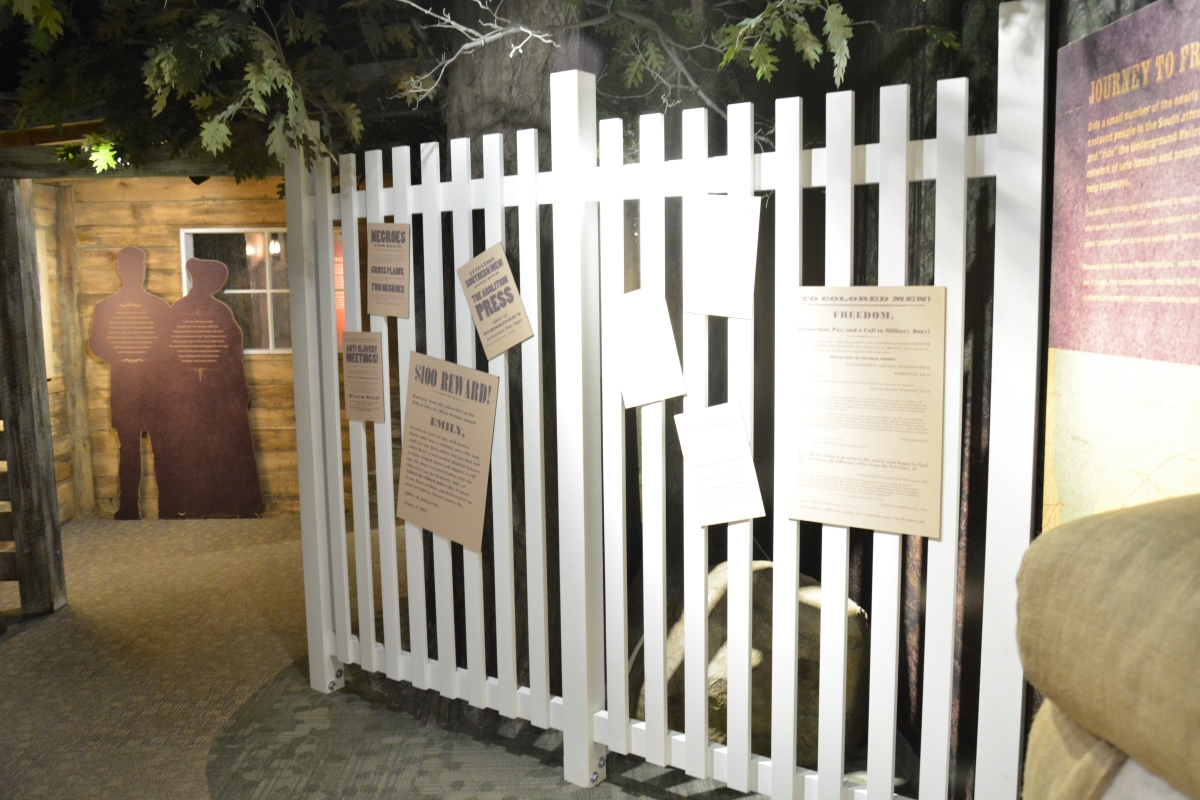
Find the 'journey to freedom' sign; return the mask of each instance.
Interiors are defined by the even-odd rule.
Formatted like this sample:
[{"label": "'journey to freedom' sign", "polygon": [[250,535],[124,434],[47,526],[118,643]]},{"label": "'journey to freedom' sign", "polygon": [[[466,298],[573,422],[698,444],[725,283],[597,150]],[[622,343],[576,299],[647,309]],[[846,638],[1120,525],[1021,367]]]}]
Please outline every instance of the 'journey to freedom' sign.
[{"label": "'journey to freedom' sign", "polygon": [[492,359],[514,346],[531,338],[534,334],[528,319],[510,267],[501,244],[497,243],[457,270],[461,287],[472,311],[472,317],[488,359]]},{"label": "'journey to freedom' sign", "polygon": [[796,459],[789,515],[793,519],[939,539],[942,463],[945,337],[945,287],[849,288],[806,287],[797,289],[798,358],[792,363],[796,371],[795,433]]},{"label": "'journey to freedom' sign", "polygon": [[412,353],[404,419],[403,443],[397,499],[397,516],[476,552],[481,549],[499,378],[483,372],[416,352]]},{"label": "'journey to freedom' sign", "polygon": [[367,260],[368,264],[367,287],[368,313],[372,315],[410,318],[410,292],[409,287],[411,230],[409,224],[367,223]]}]

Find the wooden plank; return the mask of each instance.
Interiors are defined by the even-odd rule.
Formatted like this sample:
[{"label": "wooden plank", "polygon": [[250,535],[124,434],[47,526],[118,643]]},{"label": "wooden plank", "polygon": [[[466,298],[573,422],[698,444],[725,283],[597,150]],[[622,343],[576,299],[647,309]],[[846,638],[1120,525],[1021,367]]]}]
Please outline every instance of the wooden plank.
[{"label": "wooden plank", "polygon": [[59,517],[51,441],[45,358],[42,337],[40,292],[32,209],[33,185],[29,180],[0,179],[0,416],[5,422],[4,442],[12,509],[11,522],[19,571],[22,612],[26,614],[46,614],[66,604]]},{"label": "wooden plank", "polygon": [[[513,465],[511,448],[509,356],[507,352],[489,361],[489,372],[498,377],[497,418],[493,436],[492,475],[497,673],[497,709],[502,716],[514,719],[517,715],[516,614],[512,477]],[[483,136],[484,214],[484,247],[505,242],[503,137],[500,133]]]},{"label": "wooden plank", "polygon": [[[728,524],[728,629],[727,650],[728,688],[727,725],[727,782],[730,787],[742,791],[755,791],[757,787],[757,772],[753,765],[751,749],[752,630],[753,626],[752,590],[753,530],[750,520]],[[727,368],[728,400],[741,406],[752,448],[754,439],[754,320],[730,318],[728,322]],[[728,192],[731,196],[752,196],[754,175],[754,113],[752,104],[742,103],[728,107],[727,137],[729,154],[727,158]]]},{"label": "wooden plank", "polygon": [[73,188],[77,202],[85,203],[185,201],[247,199],[269,200],[283,204],[279,197],[279,190],[282,178],[249,179],[238,182],[230,177],[213,177],[198,185],[184,177],[138,177],[134,178],[94,178],[74,183]]},{"label": "wooden plank", "polygon": [[548,593],[546,530],[542,344],[540,235],[541,231],[537,190],[539,149],[537,129],[525,129],[517,133],[519,250],[521,275],[520,288],[534,337],[522,344],[523,400],[526,543],[527,604],[529,617],[530,721],[542,729],[550,728]]},{"label": "wooden plank", "polygon": [[996,256],[994,289],[987,512],[978,733],[975,794],[979,800],[1015,800],[1018,796],[1025,687],[1016,638],[1016,575],[1032,535],[1037,456],[1038,418],[1039,315],[1042,307],[1043,135],[1045,125],[1046,7],[1044,0],[1025,0],[1000,5],[997,96]]},{"label": "wooden plank", "polygon": [[77,247],[81,253],[102,249],[119,248],[131,242],[140,242],[138,246],[149,249],[166,248],[174,247],[178,251],[180,238],[178,225],[116,225],[98,224],[77,227]]},{"label": "wooden plank", "polygon": [[285,227],[285,205],[280,201],[241,199],[227,200],[205,200],[186,202],[100,202],[76,203],[76,220],[78,226],[101,225],[113,226],[174,225],[181,227]]},{"label": "wooden plank", "polygon": [[[873,537],[872,602],[868,732],[868,800],[891,800],[894,792],[897,683],[898,679],[900,591],[902,537],[887,533],[875,533]],[[909,165],[909,86],[884,86],[880,91],[878,282],[879,286],[903,286],[907,282]]]},{"label": "wooden plank", "polygon": [[935,213],[935,239],[934,284],[946,287],[946,316],[943,448],[940,539],[929,541],[926,596],[926,624],[923,683],[920,780],[920,800],[944,800],[949,790],[949,763],[953,685],[953,658],[959,533],[963,406],[963,371],[965,300],[968,82],[966,78],[937,81],[937,167]]},{"label": "wooden plank", "polygon": [[620,318],[618,312],[624,291],[625,233],[624,201],[617,193],[623,162],[623,127],[621,119],[608,119],[599,123],[600,167],[606,174],[611,195],[600,200],[602,380],[601,396],[605,540],[607,697],[606,745],[614,752],[628,754],[631,748],[629,718],[627,585],[625,413],[618,376],[621,368],[619,357]]},{"label": "wooden plank", "polygon": [[[695,499],[688,496],[694,489],[684,477],[684,564],[685,652],[708,654],[708,528],[698,524],[695,517]],[[686,293],[688,281],[694,279],[705,257],[701,244],[705,236],[704,223],[691,200],[707,192],[701,178],[708,156],[708,118],[705,109],[691,109],[683,112],[682,148],[684,161],[688,162],[694,182],[683,199],[683,284]],[[686,774],[704,780],[711,776],[712,765],[709,745],[707,679],[707,664],[704,658],[685,659],[685,722]],[[706,315],[685,313],[683,317],[683,368],[688,390],[684,400],[684,412],[698,411],[708,406],[708,319]]]},{"label": "wooden plank", "polygon": [[[379,672],[382,666],[376,664],[373,545],[371,533],[370,496],[365,422],[349,420],[348,429],[352,508],[355,548],[356,581],[359,625],[359,663],[365,672]],[[342,230],[344,268],[345,330],[351,332],[362,331],[362,310],[360,279],[358,224],[348,224]],[[365,210],[360,208],[358,192],[340,192],[341,219],[357,221]],[[340,155],[340,172],[341,186],[357,185],[357,159],[353,153]]]},{"label": "wooden plank", "polygon": [[[775,191],[775,399],[774,495],[776,499],[772,521],[774,558],[772,641],[772,775],[769,791],[773,800],[794,800],[799,793],[795,778],[796,752],[798,605],[795,600],[798,587],[799,557],[799,524],[789,518],[785,499],[792,488],[791,471],[794,449],[789,406],[795,396],[793,358],[795,334],[792,316],[792,295],[801,282],[802,222],[801,160],[803,107],[801,98],[776,100],[775,129],[777,187]],[[759,787],[765,794],[768,787]]]},{"label": "wooden plank", "polygon": [[34,208],[56,210],[57,196],[57,187],[53,185],[35,181],[33,185]]},{"label": "wooden plank", "polygon": [[[820,622],[820,679],[818,741],[818,800],[841,800],[844,770],[847,663],[848,529],[825,524],[822,535],[822,602]],[[853,285],[854,204],[853,163],[855,99],[852,91],[826,94],[826,147],[825,286],[846,287]]]}]

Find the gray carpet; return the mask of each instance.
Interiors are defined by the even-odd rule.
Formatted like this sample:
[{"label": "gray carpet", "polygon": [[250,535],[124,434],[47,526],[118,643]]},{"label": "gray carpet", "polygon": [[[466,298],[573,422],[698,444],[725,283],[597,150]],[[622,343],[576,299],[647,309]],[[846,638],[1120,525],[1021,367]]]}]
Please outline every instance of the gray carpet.
[{"label": "gray carpet", "polygon": [[69,606],[51,616],[21,620],[16,584],[0,583],[0,612],[11,627],[0,639],[0,800],[35,798],[205,799],[280,798],[499,798],[742,797],[715,782],[698,780],[630,758],[609,757],[609,781],[590,791],[561,780],[561,736],[349,668],[346,690],[325,696],[307,687],[300,543],[295,520],[92,522],[68,524],[63,533]]}]

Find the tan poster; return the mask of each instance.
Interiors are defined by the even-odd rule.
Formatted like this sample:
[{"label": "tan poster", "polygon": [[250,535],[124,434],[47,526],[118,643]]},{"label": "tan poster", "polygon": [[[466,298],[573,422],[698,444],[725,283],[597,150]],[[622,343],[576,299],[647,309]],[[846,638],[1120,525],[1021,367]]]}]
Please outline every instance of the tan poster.
[{"label": "tan poster", "polygon": [[488,359],[492,359],[512,347],[532,338],[533,331],[529,322],[510,267],[501,244],[496,244],[460,268],[457,273],[461,287],[473,312],[472,317]]},{"label": "tan poster", "polygon": [[689,501],[695,503],[697,522],[704,526],[753,519],[764,516],[765,512],[741,405],[734,403],[727,403],[677,415],[675,420],[684,457],[685,479]]},{"label": "tan poster", "polygon": [[382,334],[377,332],[354,332],[346,331],[343,335],[344,350],[343,361],[343,376],[346,412],[348,419],[354,421],[384,423],[386,419],[384,391]]},{"label": "tan poster", "polygon": [[848,288],[805,287],[797,290],[798,353],[795,362],[795,437],[797,456],[789,516],[794,519],[901,534],[940,538],[945,327],[945,287]]},{"label": "tan poster", "polygon": [[397,516],[477,552],[481,547],[499,379],[490,374],[414,352],[411,357],[408,391],[405,405],[403,443],[397,499]]},{"label": "tan poster", "polygon": [[406,224],[367,223],[367,254],[368,268],[367,289],[368,313],[372,315],[389,316],[408,319],[410,314],[410,226]]}]

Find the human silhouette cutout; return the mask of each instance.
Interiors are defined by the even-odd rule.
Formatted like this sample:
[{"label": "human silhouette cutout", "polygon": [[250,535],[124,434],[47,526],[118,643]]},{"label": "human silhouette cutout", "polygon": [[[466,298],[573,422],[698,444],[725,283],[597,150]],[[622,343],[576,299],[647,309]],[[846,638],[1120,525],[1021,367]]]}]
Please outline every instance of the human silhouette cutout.
[{"label": "human silhouette cutout", "polygon": [[162,376],[164,408],[171,421],[160,436],[161,444],[155,448],[156,477],[158,482],[160,519],[256,516],[263,502],[247,409],[249,397],[243,361],[243,335],[229,307],[214,298],[228,280],[228,269],[224,263],[192,258],[185,264],[192,281],[192,290],[170,308],[170,327]]},{"label": "human silhouette cutout", "polygon": [[152,445],[156,445],[163,419],[160,408],[161,372],[169,326],[170,305],[145,289],[145,253],[138,248],[126,247],[118,253],[117,271],[122,283],[120,291],[98,303],[95,309],[89,343],[92,352],[111,366],[111,424],[118,434],[120,450],[118,475],[120,499],[114,519],[140,519],[139,492],[142,474],[141,451],[141,433],[149,433]]}]

